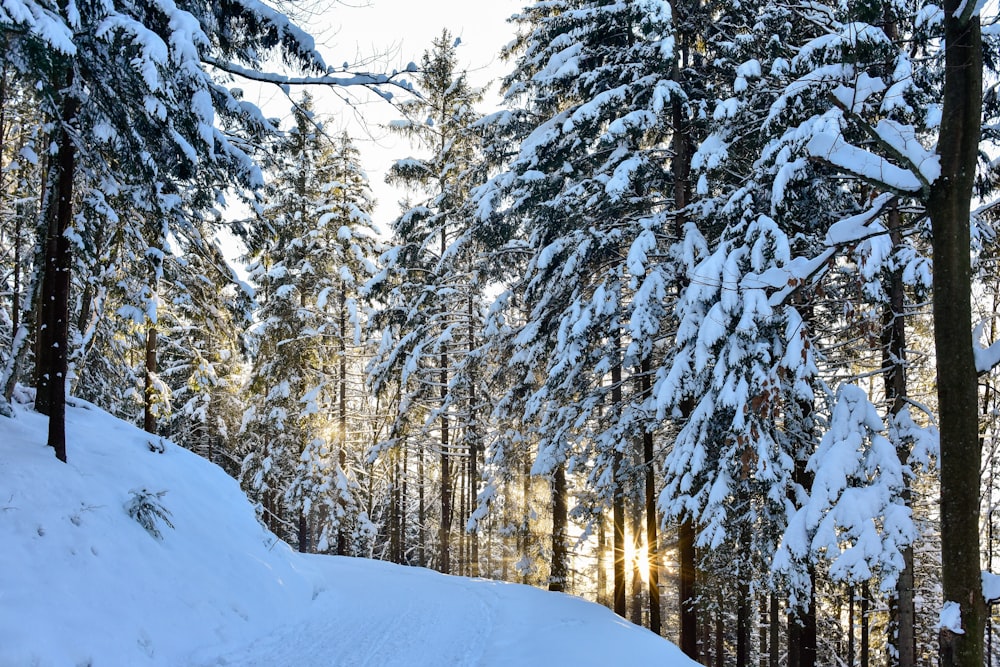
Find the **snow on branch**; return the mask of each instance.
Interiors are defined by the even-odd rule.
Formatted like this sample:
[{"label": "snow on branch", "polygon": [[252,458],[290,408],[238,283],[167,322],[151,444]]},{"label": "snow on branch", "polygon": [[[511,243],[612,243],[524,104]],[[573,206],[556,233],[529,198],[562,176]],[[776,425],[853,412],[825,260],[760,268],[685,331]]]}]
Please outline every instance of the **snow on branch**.
[{"label": "snow on branch", "polygon": [[976,327],[973,333],[973,343],[975,364],[977,372],[981,375],[989,372],[1000,364],[1000,341],[996,341],[984,349],[980,344],[981,337],[983,333],[985,322],[980,322]]},{"label": "snow on branch", "polygon": [[807,500],[792,516],[775,560],[775,568],[779,571],[808,558],[824,558],[830,561],[830,576],[837,581],[857,582],[870,578],[877,569],[882,576],[883,590],[891,589],[903,564],[902,550],[913,541],[916,533],[910,510],[900,498],[904,485],[904,467],[897,454],[895,447],[884,434],[885,424],[862,388],[845,383],[838,390],[829,428],[807,466],[815,475]]},{"label": "snow on branch", "polygon": [[254,70],[229,61],[220,60],[206,54],[202,59],[207,64],[233,75],[257,82],[273,84],[287,90],[291,86],[317,85],[341,87],[354,86],[364,86],[372,89],[380,96],[388,101],[393,97],[391,91],[381,90],[382,86],[390,85],[412,93],[412,85],[404,79],[397,79],[398,75],[415,72],[415,66],[408,68],[402,72],[394,72],[390,74],[361,72],[355,73],[347,71],[341,72],[332,71],[325,75],[317,76],[290,76]]},{"label": "snow on branch", "polygon": [[797,257],[780,266],[773,266],[760,273],[749,273],[740,281],[743,288],[770,288],[776,290],[769,296],[769,303],[773,308],[783,303],[802,286],[810,283],[829,266],[838,249],[858,242],[877,234],[884,234],[885,230],[881,228],[872,228],[871,223],[876,220],[896,195],[890,193],[884,193],[873,199],[868,210],[856,215],[845,218],[833,224],[828,230],[825,242],[827,248],[813,258]]}]

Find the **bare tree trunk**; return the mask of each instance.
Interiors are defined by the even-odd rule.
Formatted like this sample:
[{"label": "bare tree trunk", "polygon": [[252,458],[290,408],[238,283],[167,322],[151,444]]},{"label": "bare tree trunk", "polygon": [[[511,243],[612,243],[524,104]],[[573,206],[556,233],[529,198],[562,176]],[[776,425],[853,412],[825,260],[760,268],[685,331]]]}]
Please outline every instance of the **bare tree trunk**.
[{"label": "bare tree trunk", "polygon": [[[468,427],[469,435],[467,439],[469,443],[469,503],[470,511],[475,511],[478,499],[477,495],[479,478],[478,459],[478,413],[476,385],[477,380],[475,372],[470,378],[469,401],[469,409],[470,415]],[[479,568],[479,529],[477,525],[470,535],[471,547],[470,552],[471,576],[478,577],[480,573]],[[475,350],[475,326],[474,307],[471,288],[467,303],[469,332],[468,333],[468,352],[471,358]]]},{"label": "bare tree trunk", "polygon": [[[649,619],[649,629],[656,634],[662,634],[661,605],[659,586],[659,564],[655,477],[655,469],[653,433],[644,429],[643,439],[644,492],[645,510],[646,551],[649,573],[648,589],[650,614]],[[650,360],[647,358],[642,361],[641,374],[641,391],[644,398],[649,398],[652,389],[651,380],[652,369]]]},{"label": "bare tree trunk", "polygon": [[[445,408],[448,392],[448,355],[446,351],[442,351],[440,355],[440,367],[441,429],[440,435],[441,451],[441,516],[439,532],[439,570],[444,573],[449,573],[451,568],[450,557],[450,538],[451,528],[452,498],[449,447],[449,422]],[[441,257],[445,255],[447,249],[445,231],[441,231]]]},{"label": "bare tree trunk", "polygon": [[157,370],[157,332],[155,322],[147,318],[146,325],[145,360],[143,430],[154,435],[157,431],[157,426],[154,405],[156,398],[155,378]]},{"label": "bare tree trunk", "polygon": [[973,16],[973,5],[963,0],[944,0],[945,74],[941,125],[937,145],[942,173],[931,185],[927,208],[932,223],[933,277],[933,312],[939,410],[942,595],[946,605],[959,605],[961,628],[941,627],[939,638],[941,667],[980,667],[983,663],[983,645],[986,609],[981,590],[979,532],[979,478],[981,459],[978,436],[977,379],[971,336],[970,202],[979,148],[982,104],[982,47],[979,16]]},{"label": "bare tree trunk", "polygon": [[750,667],[751,627],[751,605],[749,585],[744,577],[737,585],[737,597],[736,652],[736,667]]},{"label": "bare tree trunk", "polygon": [[636,625],[642,625],[643,615],[643,598],[642,594],[643,588],[640,559],[644,558],[645,554],[642,545],[643,506],[637,503],[629,503],[630,515],[629,525],[630,529],[630,537],[633,547],[632,551],[633,555],[631,571],[630,594],[630,620]]},{"label": "bare tree trunk", "polygon": [[861,667],[868,667],[870,656],[870,629],[869,606],[869,586],[867,581],[861,583],[860,618],[860,625],[861,635],[860,639],[859,662]]},{"label": "bare tree trunk", "polygon": [[[614,578],[614,612],[624,618],[627,613],[626,605],[625,556],[625,493],[623,482],[621,454],[616,447],[613,460],[613,537],[614,562],[613,566]],[[622,397],[621,386],[621,366],[616,363],[612,370],[612,410],[620,410]],[[615,339],[615,349],[618,349],[620,336],[616,332]]]},{"label": "bare tree trunk", "polygon": [[553,471],[552,488],[552,556],[549,583],[549,591],[565,591],[566,587],[568,571],[568,547],[567,543],[568,507],[566,474],[564,462],[560,462]]},{"label": "bare tree trunk", "polygon": [[692,519],[686,518],[679,524],[678,535],[679,583],[678,589],[680,626],[679,645],[684,654],[693,660],[698,660],[698,619],[695,559],[695,531]]},{"label": "bare tree trunk", "polygon": [[[882,317],[881,345],[882,349],[882,370],[885,396],[889,406],[890,418],[894,418],[904,409],[907,392],[905,361],[905,324],[904,315],[905,299],[901,268],[896,268],[889,272],[887,289],[890,303],[885,304]],[[890,663],[905,667],[915,667],[916,655],[913,546],[907,546],[903,551],[903,568],[899,573],[894,597],[890,601],[890,628],[888,640],[894,651],[890,651]],[[887,224],[894,248],[902,244],[901,217],[895,202],[889,210]],[[904,475],[901,496],[907,508],[911,505],[910,478]],[[908,461],[909,453],[906,443],[897,443],[897,453],[900,460],[904,464]]]},{"label": "bare tree trunk", "polygon": [[49,229],[46,247],[46,270],[43,285],[43,300],[48,348],[45,352],[45,362],[41,375],[45,380],[39,387],[39,394],[47,394],[49,423],[48,442],[59,460],[66,462],[65,402],[66,376],[68,368],[68,338],[69,296],[72,259],[70,242],[66,233],[72,222],[75,167],[75,146],[70,132],[77,115],[78,102],[71,92],[73,84],[73,65],[67,65],[66,78],[57,161],[58,179],[55,213],[50,219],[55,225]]},{"label": "bare tree trunk", "polygon": [[[341,473],[346,476],[347,472],[347,371],[346,338],[347,310],[346,297],[347,287],[345,281],[341,280],[340,286],[339,331],[338,351],[339,356],[338,401],[338,462]],[[339,518],[338,522],[337,539],[337,555],[348,555],[348,536],[343,524],[343,518]],[[348,501],[340,496],[337,502],[346,510]],[[402,546],[402,538],[399,545]]]},{"label": "bare tree trunk", "polygon": [[768,667],[779,667],[780,653],[780,617],[779,600],[777,594],[771,593],[769,597],[769,646]]}]

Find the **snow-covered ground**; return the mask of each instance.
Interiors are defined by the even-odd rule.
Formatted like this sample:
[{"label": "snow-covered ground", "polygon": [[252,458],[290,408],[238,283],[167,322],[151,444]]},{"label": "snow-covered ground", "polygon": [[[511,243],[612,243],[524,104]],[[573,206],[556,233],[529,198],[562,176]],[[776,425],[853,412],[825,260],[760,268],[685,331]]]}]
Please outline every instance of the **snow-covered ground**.
[{"label": "snow-covered ground", "polygon": [[[59,463],[45,444],[46,418],[19,406],[13,419],[0,418],[0,667],[168,665],[172,666],[489,665],[694,665],[670,643],[613,615],[605,608],[571,597],[517,585],[445,576],[431,571],[357,559],[299,555],[264,531],[238,485],[219,468],[168,442],[159,454],[159,442],[139,430],[91,406],[79,402],[68,410],[68,464]],[[128,507],[137,496],[158,497],[172,527],[157,518],[158,539],[129,514]]]}]

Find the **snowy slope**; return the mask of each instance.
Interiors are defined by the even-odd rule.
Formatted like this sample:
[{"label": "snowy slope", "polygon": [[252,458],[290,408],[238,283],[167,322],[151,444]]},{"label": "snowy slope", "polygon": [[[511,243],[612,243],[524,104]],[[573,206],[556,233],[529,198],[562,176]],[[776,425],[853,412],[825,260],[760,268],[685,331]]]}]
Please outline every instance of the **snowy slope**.
[{"label": "snowy slope", "polygon": [[[261,528],[238,485],[215,466],[166,441],[164,453],[152,452],[147,434],[87,404],[68,409],[68,464],[60,464],[45,445],[46,419],[20,406],[14,419],[0,418],[0,666],[262,665],[416,665],[692,665],[673,645],[583,600],[517,585],[471,580],[372,561],[296,554]],[[141,489],[158,494],[174,528],[159,522],[160,540],[129,516],[126,506]]]}]

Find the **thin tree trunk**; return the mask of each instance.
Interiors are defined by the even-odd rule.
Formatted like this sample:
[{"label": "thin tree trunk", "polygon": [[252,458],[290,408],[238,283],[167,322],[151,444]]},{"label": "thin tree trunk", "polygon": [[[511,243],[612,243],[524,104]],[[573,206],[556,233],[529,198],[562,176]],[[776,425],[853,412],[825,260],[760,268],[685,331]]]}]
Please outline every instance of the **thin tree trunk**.
[{"label": "thin tree trunk", "polygon": [[607,542],[606,519],[603,509],[598,517],[597,536],[597,603],[607,607],[610,606],[607,592]]},{"label": "thin tree trunk", "polygon": [[[659,586],[659,562],[655,478],[655,467],[653,434],[648,430],[643,431],[644,495],[645,509],[646,555],[649,569],[648,584],[650,614],[649,619],[649,629],[656,634],[662,634],[661,606]],[[650,358],[646,357],[641,364],[641,391],[645,401],[650,395],[652,389],[651,380],[652,370]]]},{"label": "thin tree trunk", "polygon": [[643,603],[642,594],[643,586],[640,561],[645,555],[642,545],[643,506],[633,502],[629,503],[630,515],[629,525],[631,535],[633,559],[631,565],[630,608],[630,620],[636,625],[642,626],[643,612]]},{"label": "thin tree trunk", "polygon": [[[469,503],[470,511],[475,511],[477,506],[479,474],[478,463],[478,412],[476,387],[477,379],[475,372],[471,373],[469,388],[469,409],[470,415],[468,427],[469,437],[469,490],[470,496]],[[470,576],[479,577],[479,529],[478,522],[470,537],[471,544],[470,557],[471,565]],[[467,303],[469,332],[468,333],[468,353],[471,358],[475,351],[475,321],[472,294],[471,288]]]},{"label": "thin tree trunk", "polygon": [[861,667],[868,667],[869,663],[870,643],[869,593],[869,586],[867,581],[861,583],[860,618],[860,636],[859,662]]},{"label": "thin tree trunk", "polygon": [[695,561],[695,530],[693,522],[690,518],[684,518],[679,527],[678,537],[679,581],[679,608],[680,625],[679,646],[685,655],[695,661],[699,660],[697,633],[699,613],[697,605],[697,595]]},{"label": "thin tree trunk", "polygon": [[[346,298],[347,287],[345,281],[341,280],[340,286],[339,331],[338,351],[339,355],[338,401],[338,462],[341,474],[347,475],[347,366],[346,343],[346,319],[347,315]],[[347,532],[344,528],[344,519],[340,517],[338,521],[337,540],[337,555],[348,555],[348,539]],[[345,498],[339,497],[338,502],[344,509],[346,514],[347,503]]]},{"label": "thin tree trunk", "polygon": [[736,667],[750,667],[751,625],[752,610],[751,605],[749,585],[745,578],[737,583],[737,592],[738,596],[737,605],[736,646]]},{"label": "thin tree trunk", "polygon": [[146,328],[144,385],[144,399],[143,430],[154,435],[157,431],[157,426],[154,405],[156,398],[155,378],[157,370],[157,336],[156,323],[147,317]]},{"label": "thin tree trunk", "polygon": [[726,667],[725,662],[725,630],[724,611],[723,606],[724,602],[721,588],[716,596],[715,629],[715,638],[714,661],[716,667]]},{"label": "thin tree trunk", "polygon": [[[613,503],[614,601],[614,612],[624,618],[627,613],[626,605],[625,556],[625,495],[621,468],[623,464],[621,454],[616,447],[613,459]],[[621,365],[616,363],[611,371],[612,383],[612,410],[620,410],[622,397],[621,386]],[[615,339],[615,350],[620,347],[619,336],[616,332]]]},{"label": "thin tree trunk", "polygon": [[769,596],[769,650],[768,663],[769,667],[779,667],[780,655],[780,617],[779,600],[777,594],[771,593]]},{"label": "thin tree trunk", "polygon": [[[900,267],[889,272],[887,290],[890,301],[883,308],[881,340],[882,354],[882,370],[885,396],[889,406],[890,418],[895,418],[905,407],[907,388],[905,361],[905,352],[904,287]],[[903,551],[903,568],[899,573],[894,597],[890,602],[890,612],[891,620],[888,641],[895,651],[890,651],[890,663],[905,667],[915,667],[916,655],[913,546],[907,546]],[[895,202],[889,210],[887,224],[894,247],[899,247],[902,242],[901,217]],[[901,498],[908,508],[911,504],[910,478],[904,474]],[[905,442],[898,442],[897,454],[901,462],[905,464],[910,456]]]},{"label": "thin tree trunk", "polygon": [[847,649],[848,665],[852,667],[855,663],[855,620],[855,590],[853,585],[848,587],[848,635]]},{"label": "thin tree trunk", "polygon": [[552,533],[551,537],[552,555],[549,583],[549,591],[566,591],[568,568],[567,528],[568,522],[568,505],[565,463],[560,461],[553,472],[552,489]]},{"label": "thin tree trunk", "polygon": [[[441,440],[441,519],[439,533],[439,541],[440,555],[439,570],[444,573],[449,573],[451,568],[450,558],[451,504],[451,483],[449,445],[449,423],[445,408],[448,392],[448,355],[446,351],[442,351],[440,355],[440,370],[441,430],[440,434]],[[441,231],[441,257],[445,255],[447,249],[445,231]]]},{"label": "thin tree trunk", "polygon": [[944,1],[945,73],[940,131],[937,143],[941,173],[931,186],[927,209],[932,223],[933,277],[933,311],[939,411],[940,452],[941,566],[942,597],[946,605],[959,605],[961,628],[941,627],[939,637],[941,667],[980,667],[983,663],[983,643],[986,611],[981,589],[979,541],[979,478],[981,459],[978,436],[977,379],[971,336],[970,202],[979,148],[982,101],[982,48],[979,17],[970,15],[974,5],[963,0]]}]

